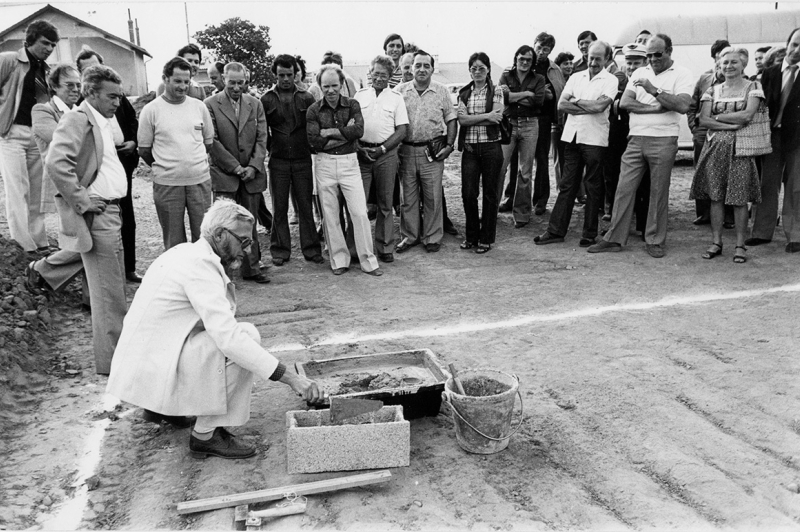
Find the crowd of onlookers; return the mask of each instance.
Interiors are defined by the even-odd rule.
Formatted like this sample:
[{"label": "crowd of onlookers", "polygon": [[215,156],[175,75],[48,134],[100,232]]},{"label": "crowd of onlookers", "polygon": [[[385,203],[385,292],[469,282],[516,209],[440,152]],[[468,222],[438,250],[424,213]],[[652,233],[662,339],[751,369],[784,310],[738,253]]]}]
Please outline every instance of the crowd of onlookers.
[{"label": "crowd of onlookers", "polygon": [[[589,30],[577,35],[578,56],[565,52],[550,60],[557,40],[545,31],[514,52],[511,68],[492,73],[492,60],[483,52],[472,53],[467,64],[471,81],[459,90],[455,107],[446,86],[434,80],[435,56],[391,33],[371,63],[364,88],[344,72],[340,53],[326,52],[313,80],[308,80],[305,61],[292,55],[278,55],[271,64],[276,84],[260,96],[253,96],[247,64],[212,63],[208,69],[214,92],[209,96],[196,80],[203,53],[194,43],[186,46],[164,65],[157,97],[137,113],[123,93],[119,76],[92,49],[84,49],[73,64],[47,65],[46,60],[59,40],[58,28],[38,19],[29,25],[23,49],[0,54],[0,161],[11,238],[34,256],[26,274],[31,290],[58,290],[83,271],[94,317],[95,352],[108,364],[126,311],[124,281],[141,282],[135,262],[135,224],[130,182],[141,158],[152,169],[154,202],[166,249],[201,238],[204,215],[218,198],[236,202],[269,231],[269,260],[278,267],[291,260],[290,211],[299,227],[300,250],[305,260],[323,265],[325,249],[334,275],[345,274],[355,259],[364,273],[382,276],[380,265],[420,244],[429,254],[439,251],[444,233],[459,234],[448,217],[442,182],[445,160],[459,150],[465,223],[461,249],[487,254],[495,243],[498,212],[511,212],[516,229],[547,213],[552,188],[549,159],[552,151],[557,194],[545,232],[533,238],[535,246],[565,242],[575,205],[582,205],[583,221],[579,244],[591,253],[620,251],[628,240],[633,216],[651,257],[664,257],[671,171],[676,156],[681,115],[687,115],[694,142],[695,177],[690,191],[697,208],[696,224],[711,224],[712,243],[701,255],[708,260],[723,254],[722,228],[736,228],[734,263],[746,262],[746,247],[771,242],[779,218],[778,197],[784,182],[784,198],[780,219],[790,252],[800,252],[800,181],[796,180],[800,91],[793,89],[800,53],[800,33],[792,32],[784,46],[756,50],[756,76],[744,76],[750,53],[721,39],[712,45],[708,71],[698,79],[673,59],[671,37],[644,30],[622,49],[624,64],[618,66],[613,48]],[[269,283],[255,222],[247,238],[227,227],[226,246],[239,245],[242,278],[257,283]],[[47,212],[59,212],[60,223],[58,249],[49,246],[44,221]],[[271,210],[263,201],[268,186],[272,200]],[[399,216],[400,236],[395,236],[395,216]],[[602,232],[598,221],[611,222]]]}]

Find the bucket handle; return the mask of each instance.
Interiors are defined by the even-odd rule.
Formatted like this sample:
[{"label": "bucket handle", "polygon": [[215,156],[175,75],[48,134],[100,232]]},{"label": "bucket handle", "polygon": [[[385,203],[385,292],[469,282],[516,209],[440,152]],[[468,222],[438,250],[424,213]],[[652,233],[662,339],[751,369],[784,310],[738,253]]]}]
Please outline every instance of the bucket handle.
[{"label": "bucket handle", "polygon": [[[464,418],[461,415],[449,399],[449,391],[445,390],[442,394],[444,401],[448,403],[453,413],[470,428],[481,436],[492,441],[505,441],[517,433],[522,426],[524,419],[524,408],[523,401],[519,387],[516,392],[520,402],[520,419],[518,425],[506,436],[497,438],[486,435],[475,427]],[[515,375],[512,376],[519,382],[519,378]]]}]

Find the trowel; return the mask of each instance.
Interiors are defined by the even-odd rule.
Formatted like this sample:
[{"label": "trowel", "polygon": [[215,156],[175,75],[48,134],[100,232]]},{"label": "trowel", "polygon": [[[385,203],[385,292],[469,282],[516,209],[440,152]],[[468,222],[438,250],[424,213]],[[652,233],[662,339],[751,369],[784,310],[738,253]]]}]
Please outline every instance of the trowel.
[{"label": "trowel", "polygon": [[379,400],[348,398],[330,397],[330,418],[332,423],[339,423],[345,420],[365,413],[374,412],[383,408],[383,402]]}]

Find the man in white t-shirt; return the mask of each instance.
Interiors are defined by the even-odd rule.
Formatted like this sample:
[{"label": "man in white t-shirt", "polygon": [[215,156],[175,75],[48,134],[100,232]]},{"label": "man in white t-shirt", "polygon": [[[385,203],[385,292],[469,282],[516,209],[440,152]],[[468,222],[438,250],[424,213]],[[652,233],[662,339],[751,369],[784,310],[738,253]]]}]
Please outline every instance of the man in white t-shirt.
[{"label": "man in white t-shirt", "polygon": [[645,232],[646,250],[651,257],[660,258],[664,256],[663,246],[666,239],[670,177],[678,147],[679,123],[680,115],[686,113],[690,105],[694,82],[690,71],[684,67],[676,66],[671,58],[672,41],[666,34],[656,34],[648,40],[646,51],[650,64],[646,67],[638,69],[632,74],[619,106],[630,113],[630,140],[621,162],[621,172],[614,202],[614,209],[611,224],[603,240],[587,249],[591,253],[618,251],[627,242],[637,188],[645,171],[649,167],[651,175],[650,205]]},{"label": "man in white t-shirt", "polygon": [[587,247],[594,244],[597,236],[599,211],[603,204],[602,182],[603,178],[603,162],[608,144],[609,132],[609,107],[617,93],[619,80],[603,66],[611,58],[612,48],[607,42],[595,41],[589,48],[587,58],[588,69],[574,74],[569,78],[558,102],[558,110],[568,115],[560,141],[565,143],[565,162],[558,196],[551,215],[547,231],[534,239],[535,244],[542,245],[564,241],[585,169],[584,181],[587,198],[584,213],[584,222],[580,247]]},{"label": "man in white t-shirt", "polygon": [[370,78],[373,86],[358,90],[353,98],[359,102],[364,120],[364,133],[359,142],[358,157],[365,193],[368,197],[371,184],[374,178],[378,210],[375,228],[375,249],[378,259],[384,262],[393,262],[395,240],[392,207],[393,194],[399,161],[397,149],[406,135],[409,121],[403,97],[396,91],[387,86],[395,65],[389,56],[380,55],[372,60],[370,67]]},{"label": "man in white t-shirt", "polygon": [[140,116],[138,135],[139,154],[153,169],[153,196],[157,214],[162,230],[165,250],[187,241],[183,217],[188,212],[192,243],[200,239],[200,224],[212,201],[212,191],[207,153],[213,144],[214,130],[209,111],[202,101],[187,97],[190,80],[191,66],[184,59],[178,57],[168,60],[163,70],[164,94],[144,107]]}]

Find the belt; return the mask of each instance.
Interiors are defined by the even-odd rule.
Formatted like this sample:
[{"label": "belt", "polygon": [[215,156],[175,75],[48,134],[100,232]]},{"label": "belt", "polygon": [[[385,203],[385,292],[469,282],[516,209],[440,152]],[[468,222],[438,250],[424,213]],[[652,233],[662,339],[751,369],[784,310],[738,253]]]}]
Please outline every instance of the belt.
[{"label": "belt", "polygon": [[363,147],[374,148],[382,147],[383,143],[372,143],[361,141],[359,141],[359,145]]},{"label": "belt", "polygon": [[121,201],[121,199],[120,198],[117,198],[113,199],[102,199],[103,202],[107,205],[119,205]]},{"label": "belt", "polygon": [[540,117],[536,116],[526,117],[522,116],[524,117],[509,118],[509,120],[514,121],[514,120],[523,122],[528,121],[538,120]]},{"label": "belt", "polygon": [[427,141],[413,142],[409,142],[403,141],[403,144],[406,145],[414,147],[420,147],[425,146],[431,141],[425,140]]}]

